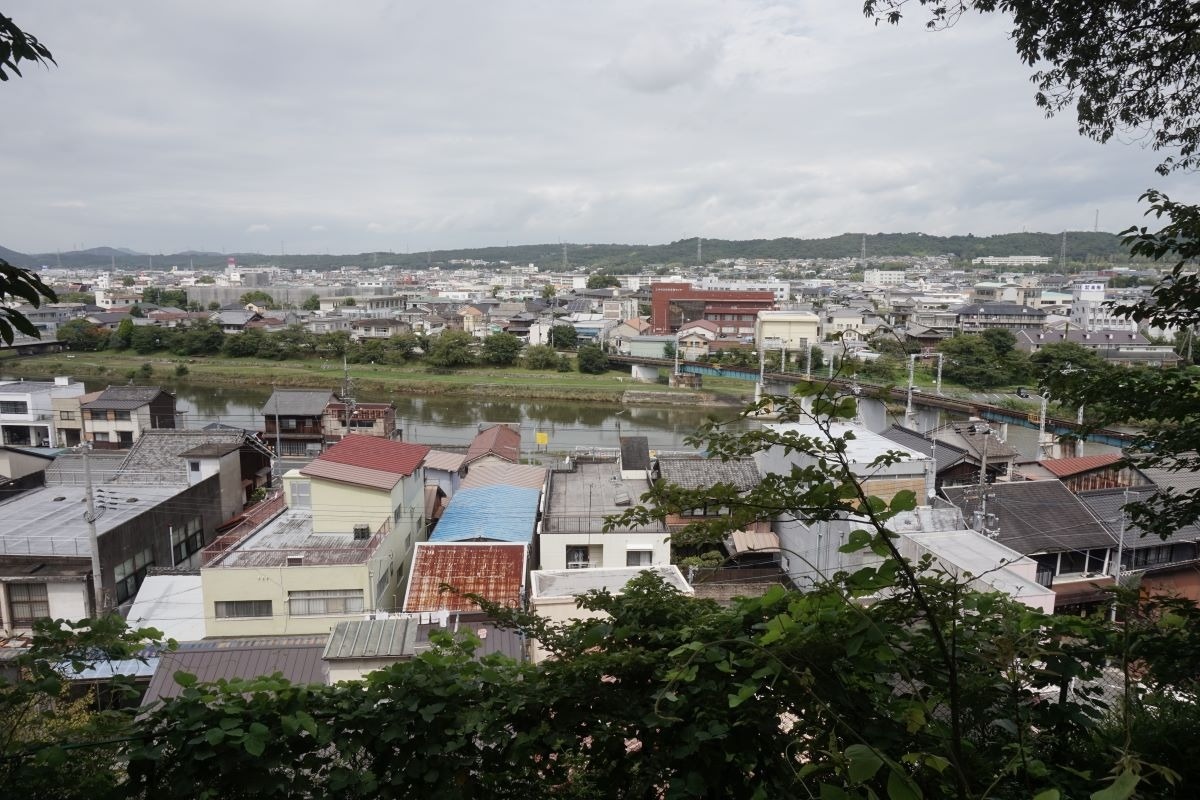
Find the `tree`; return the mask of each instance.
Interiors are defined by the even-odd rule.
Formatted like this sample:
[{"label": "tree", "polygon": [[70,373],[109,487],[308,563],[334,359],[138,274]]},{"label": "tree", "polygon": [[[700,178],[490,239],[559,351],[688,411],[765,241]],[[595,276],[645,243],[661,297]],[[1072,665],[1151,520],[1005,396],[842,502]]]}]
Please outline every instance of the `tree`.
[{"label": "tree", "polygon": [[586,374],[601,374],[607,371],[608,367],[607,357],[602,348],[596,344],[589,343],[579,347],[577,354],[577,363],[579,371]]},{"label": "tree", "polygon": [[136,280],[131,276],[123,276],[121,279],[121,285],[126,288],[134,286],[136,284]]},{"label": "tree", "polygon": [[551,346],[557,349],[572,349],[576,347],[577,343],[577,334],[576,329],[571,325],[562,324],[555,325],[551,328],[549,337]]},{"label": "tree", "polygon": [[144,318],[145,314],[140,305],[136,304],[131,307],[129,312],[131,317],[138,318]]},{"label": "tree", "polygon": [[663,358],[672,359],[676,356],[676,342],[666,342],[663,346]]},{"label": "tree", "polygon": [[140,355],[145,355],[170,346],[170,335],[173,331],[155,326],[135,326],[130,337],[129,346]]},{"label": "tree", "polygon": [[1032,373],[1041,386],[1051,375],[1070,369],[1087,370],[1099,370],[1104,368],[1107,362],[1093,350],[1073,342],[1064,341],[1050,343],[1043,346],[1029,357]]},{"label": "tree", "polygon": [[602,271],[591,273],[587,279],[586,288],[590,290],[606,288],[616,288],[620,287],[620,280],[613,274]]},{"label": "tree", "polygon": [[542,286],[541,294],[541,298],[546,301],[552,300],[557,294],[557,290],[555,286],[551,284],[546,284]]},{"label": "tree", "polygon": [[56,333],[58,340],[66,345],[72,351],[98,351],[106,348],[109,332],[98,326],[81,319],[75,319],[58,326]]},{"label": "tree", "polygon": [[346,307],[356,307],[357,303],[356,299],[352,296],[348,296],[344,301],[342,305]]},{"label": "tree", "polygon": [[469,366],[475,363],[475,356],[474,349],[476,341],[472,335],[464,331],[454,330],[446,330],[433,339],[425,359],[427,363],[435,367],[448,369]]},{"label": "tree", "polygon": [[123,349],[129,347],[134,329],[134,324],[131,318],[124,318],[118,324],[116,328],[110,335],[108,346],[111,349]]},{"label": "tree", "polygon": [[266,308],[273,308],[277,305],[271,295],[261,290],[253,290],[243,294],[238,301],[244,306],[253,305]]},{"label": "tree", "polygon": [[[18,332],[36,338],[40,338],[40,330],[13,306],[7,305],[8,301],[27,302],[35,308],[40,306],[43,299],[54,302],[57,298],[53,290],[33,271],[16,268],[3,259],[0,259],[0,338],[7,344],[11,344]],[[7,63],[4,59],[4,26],[8,19],[0,15],[0,76],[4,75],[2,67]]]},{"label": "tree", "polygon": [[544,370],[555,369],[558,364],[558,355],[555,349],[549,345],[531,345],[525,349],[524,358],[524,363],[527,368],[537,370]]},{"label": "tree", "polygon": [[310,294],[305,300],[302,305],[301,308],[308,311],[316,311],[320,309],[321,302],[319,294]]},{"label": "tree", "polygon": [[995,346],[1004,347],[1009,341],[1001,336],[986,337],[979,334],[959,334],[943,341],[939,347],[945,358],[944,374],[947,378],[970,388],[979,390],[1007,384],[1014,379],[1012,351],[998,352]]},{"label": "tree", "polygon": [[180,331],[173,339],[173,351],[179,355],[215,355],[222,352],[223,346],[227,337],[217,325],[207,321],[200,321]]},{"label": "tree", "polygon": [[222,347],[222,354],[231,357],[252,357],[258,354],[263,347],[264,334],[258,330],[247,330],[240,333],[233,334],[225,337]]},{"label": "tree", "polygon": [[481,357],[484,363],[499,366],[510,366],[516,363],[520,357],[523,344],[519,337],[508,333],[498,333],[488,336],[483,340]]}]

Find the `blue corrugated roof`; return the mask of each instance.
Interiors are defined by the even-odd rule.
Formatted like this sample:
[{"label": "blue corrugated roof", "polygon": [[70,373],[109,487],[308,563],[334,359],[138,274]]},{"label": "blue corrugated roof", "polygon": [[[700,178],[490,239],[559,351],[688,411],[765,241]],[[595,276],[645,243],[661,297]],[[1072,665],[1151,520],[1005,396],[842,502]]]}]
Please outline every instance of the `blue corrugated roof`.
[{"label": "blue corrugated roof", "polygon": [[485,540],[531,544],[536,524],[540,491],[536,489],[507,486],[487,486],[456,491],[429,540],[436,542],[450,542],[476,540]]}]

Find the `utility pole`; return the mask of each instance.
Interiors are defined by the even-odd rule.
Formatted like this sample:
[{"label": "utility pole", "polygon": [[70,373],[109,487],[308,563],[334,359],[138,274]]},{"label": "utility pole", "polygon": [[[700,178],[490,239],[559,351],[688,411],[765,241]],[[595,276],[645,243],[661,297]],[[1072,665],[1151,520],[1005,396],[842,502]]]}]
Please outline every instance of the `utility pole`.
[{"label": "utility pole", "polygon": [[702,237],[697,236],[697,266],[703,266],[702,251]]},{"label": "utility pole", "polygon": [[[1126,512],[1123,505],[1128,502],[1129,496],[1128,488],[1126,487],[1123,496],[1124,500],[1121,510],[1121,514],[1116,556],[1112,571],[1114,582],[1114,587],[1120,587],[1125,532],[1126,530]],[[1116,601],[1115,598],[1110,612],[1110,621],[1116,622]]]},{"label": "utility pole", "polygon": [[938,360],[936,382],[936,392],[940,397],[942,394],[942,377],[944,354],[938,351],[937,356]]},{"label": "utility pole", "polygon": [[811,379],[812,375],[812,353],[813,347],[807,339],[803,339],[806,352],[806,377]]},{"label": "utility pole", "polygon": [[918,354],[910,354],[909,362],[907,397],[905,419],[906,424],[913,415],[914,411],[913,406],[914,375],[915,371],[915,365]]},{"label": "utility pole", "polygon": [[278,410],[279,400],[277,393],[277,389],[273,387],[272,399],[274,400],[275,424],[275,462],[274,466],[275,480],[275,488],[279,488],[282,476],[281,455],[282,457],[281,446],[280,415]]},{"label": "utility pole", "polygon": [[85,483],[85,492],[86,508],[85,519],[88,529],[94,601],[94,614],[98,619],[107,611],[102,580],[99,552],[98,535],[95,523],[96,515],[89,455],[91,447],[90,442],[84,442],[83,447],[83,460]]},{"label": "utility pole", "polygon": [[344,426],[345,431],[344,436],[349,436],[351,422],[356,409],[356,404],[353,395],[353,385],[349,374],[346,354],[343,354],[343,366],[344,374],[342,390],[342,400],[346,412]]}]

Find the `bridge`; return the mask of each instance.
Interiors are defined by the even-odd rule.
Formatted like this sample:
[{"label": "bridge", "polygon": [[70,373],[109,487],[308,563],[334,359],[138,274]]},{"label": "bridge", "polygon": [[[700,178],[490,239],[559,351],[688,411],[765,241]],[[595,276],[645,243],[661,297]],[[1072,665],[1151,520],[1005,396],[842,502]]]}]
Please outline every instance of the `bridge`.
[{"label": "bridge", "polygon": [[[976,401],[947,397],[913,388],[913,405],[978,417],[989,421],[1039,429],[1040,414],[1036,411],[1026,412]],[[823,378],[814,374],[810,377],[800,373],[764,372],[761,377],[765,386],[784,386],[812,381],[828,383],[845,392],[906,403],[908,395],[907,387],[885,386],[842,378]],[[721,377],[758,382],[760,378],[759,371],[680,360],[679,372],[714,377]],[[1099,429],[1082,433],[1084,440],[1120,448],[1126,447],[1135,440],[1136,434],[1109,429]],[[674,359],[613,355],[608,355],[609,364],[674,369]],[[1076,421],[1048,416],[1045,421],[1045,432],[1056,437],[1080,438],[1081,427]]]}]

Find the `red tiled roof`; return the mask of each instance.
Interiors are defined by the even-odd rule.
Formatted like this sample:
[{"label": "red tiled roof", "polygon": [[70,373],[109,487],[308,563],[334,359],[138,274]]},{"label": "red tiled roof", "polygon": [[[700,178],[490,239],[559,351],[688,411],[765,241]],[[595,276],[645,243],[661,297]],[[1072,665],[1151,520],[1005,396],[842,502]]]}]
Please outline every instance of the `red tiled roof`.
[{"label": "red tiled roof", "polygon": [[320,461],[330,462],[407,476],[413,474],[430,450],[430,446],[389,440],[378,437],[361,435],[351,435],[346,437],[320,455],[313,463]]},{"label": "red tiled roof", "polygon": [[490,454],[516,464],[520,459],[520,433],[505,425],[497,424],[477,434],[469,447],[463,462],[468,464],[480,458]]},{"label": "red tiled roof", "polygon": [[479,611],[478,606],[460,593],[440,591],[444,583],[463,593],[474,593],[494,602],[513,608],[519,608],[525,573],[526,546],[522,544],[421,542],[416,545],[413,566],[402,610],[411,613],[445,610],[456,611]]},{"label": "red tiled roof", "polygon": [[1059,478],[1064,478],[1113,464],[1120,460],[1123,456],[1115,454],[1109,454],[1067,458],[1042,460],[1039,464]]}]

